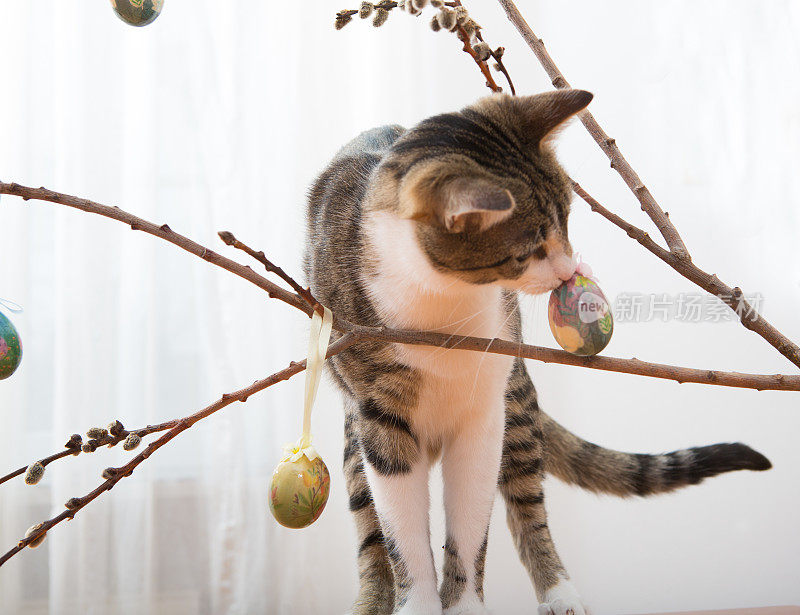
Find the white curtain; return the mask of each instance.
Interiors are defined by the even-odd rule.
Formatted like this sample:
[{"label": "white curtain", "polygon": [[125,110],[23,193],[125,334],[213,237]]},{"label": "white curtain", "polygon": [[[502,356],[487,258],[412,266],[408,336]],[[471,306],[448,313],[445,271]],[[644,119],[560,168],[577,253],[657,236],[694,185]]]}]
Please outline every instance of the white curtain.
[{"label": "white curtain", "polygon": [[[0,179],[51,188],[124,208],[241,260],[215,238],[217,230],[231,230],[299,277],[303,246],[305,189],[339,146],[362,129],[391,121],[409,125],[428,115],[460,107],[487,93],[475,68],[451,35],[432,33],[422,21],[396,13],[380,31],[358,21],[335,33],[332,16],[348,2],[166,1],[162,17],[144,29],[129,28],[115,17],[108,2],[0,1]],[[680,228],[698,264],[750,293],[762,293],[765,316],[798,341],[800,157],[800,10],[796,2],[596,2],[542,3],[520,0],[520,7],[572,83],[596,93],[592,108]],[[131,428],[185,415],[302,357],[308,320],[234,276],[123,225],[58,206],[4,196],[0,202],[0,296],[24,305],[25,313],[13,317],[25,345],[23,365],[12,379],[0,382],[0,474],[58,450],[71,434],[118,419]],[[266,486],[283,444],[299,436],[302,381],[294,379],[217,413],[154,454],[133,476],[50,533],[42,547],[21,553],[0,569],[0,612],[21,614],[344,613],[356,592],[355,543],[341,471],[341,410],[335,390],[324,382],[314,419],[315,442],[333,473],[332,499],[319,522],[303,532],[282,529],[268,515]],[[800,602],[796,512],[800,499],[798,394],[719,389],[530,363],[544,408],[585,438],[626,450],[663,451],[694,444],[742,440],[765,452],[776,466],[769,474],[734,474],[673,495],[644,502],[599,498],[548,481],[551,523],[559,550],[586,600],[598,615]],[[619,323],[607,354],[718,369],[793,373],[797,370],[760,339],[733,322],[695,324],[643,318],[644,322]],[[577,201],[572,216],[573,243],[591,263],[609,295],[701,293]],[[0,552],[10,548],[27,528],[99,484],[101,471],[130,457],[116,447],[52,464],[36,488],[17,479],[0,487]],[[566,131],[559,152],[570,172],[602,203],[650,229],[637,205],[580,125]],[[486,591],[489,608],[504,614],[536,613],[534,594],[512,546],[498,501],[489,545]],[[507,47],[506,62],[520,92],[533,93],[551,86],[495,2],[473,0],[469,4],[491,43]],[[552,345],[541,300],[526,303],[528,341]],[[440,497],[433,497],[434,542],[442,540]]]}]

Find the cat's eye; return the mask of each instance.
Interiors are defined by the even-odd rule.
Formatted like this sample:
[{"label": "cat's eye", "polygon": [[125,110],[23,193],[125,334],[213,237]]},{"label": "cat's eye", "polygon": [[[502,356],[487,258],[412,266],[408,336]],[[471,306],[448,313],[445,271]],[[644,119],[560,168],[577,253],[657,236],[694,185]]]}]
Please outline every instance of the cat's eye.
[{"label": "cat's eye", "polygon": [[524,262],[531,258],[534,258],[538,260],[543,260],[547,256],[546,250],[544,246],[539,246],[539,247],[525,255],[517,257],[516,256],[516,260],[520,263]]}]

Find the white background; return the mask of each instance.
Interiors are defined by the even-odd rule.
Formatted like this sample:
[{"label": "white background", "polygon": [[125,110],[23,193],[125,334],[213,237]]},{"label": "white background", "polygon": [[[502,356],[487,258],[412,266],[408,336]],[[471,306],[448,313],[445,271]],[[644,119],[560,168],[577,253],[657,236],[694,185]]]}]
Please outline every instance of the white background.
[{"label": "white background", "polygon": [[[341,2],[167,2],[162,17],[145,29],[129,28],[115,17],[107,1],[0,2],[0,179],[56,189],[125,208],[240,259],[216,239],[216,231],[228,228],[300,276],[305,189],[340,145],[363,129],[392,121],[410,125],[431,114],[459,108],[486,94],[483,81],[452,35],[431,33],[423,20],[396,13],[380,31],[360,21],[336,33],[331,24]],[[591,108],[674,220],[699,266],[764,298],[764,315],[798,341],[800,201],[800,5],[794,2],[522,2],[518,3],[572,84],[596,93]],[[118,418],[131,428],[189,413],[302,357],[308,320],[236,277],[123,225],[53,205],[3,197],[0,206],[0,295],[26,307],[15,320],[26,352],[18,374],[0,384],[0,470],[5,471],[58,450],[70,434]],[[24,551],[0,570],[2,613],[345,613],[356,591],[355,540],[341,473],[341,411],[336,391],[324,382],[314,419],[316,442],[334,475],[331,502],[317,525],[300,532],[277,527],[266,507],[266,484],[283,445],[299,435],[302,382],[299,377],[218,413],[161,450],[113,491],[52,532],[40,549]],[[769,472],[732,474],[669,496],[631,502],[591,495],[548,481],[548,508],[556,543],[577,585],[596,615],[799,603],[800,403],[797,394],[703,387],[529,362],[544,409],[578,433],[605,446],[653,452],[721,441],[745,441],[765,453],[776,467]],[[698,324],[659,320],[619,324],[606,354],[723,370],[797,373],[771,346],[734,322]],[[701,292],[578,201],[571,217],[573,244],[593,266],[607,294]],[[37,488],[17,480],[0,487],[0,549],[10,548],[29,525],[60,511],[64,501],[99,485],[101,470],[130,456],[106,449],[50,466]],[[565,132],[558,152],[570,173],[609,208],[652,231],[638,205],[578,123]],[[536,613],[534,593],[513,549],[498,500],[489,542],[486,602],[498,615]],[[490,43],[507,46],[506,62],[522,94],[550,89],[544,73],[494,2],[473,0],[470,4]],[[527,340],[552,345],[542,298],[526,303]],[[434,491],[434,551],[443,542],[440,496]]]}]

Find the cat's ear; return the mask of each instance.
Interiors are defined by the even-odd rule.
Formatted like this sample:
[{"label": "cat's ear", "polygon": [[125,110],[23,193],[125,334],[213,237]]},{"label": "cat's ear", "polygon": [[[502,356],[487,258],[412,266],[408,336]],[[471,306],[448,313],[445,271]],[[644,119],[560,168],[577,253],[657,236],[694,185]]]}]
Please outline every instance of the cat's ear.
[{"label": "cat's ear", "polygon": [[474,177],[456,177],[444,181],[433,179],[429,176],[413,182],[402,191],[400,213],[401,217],[431,223],[439,223],[449,232],[458,233],[466,230],[475,231],[482,231],[507,218],[513,211],[515,204],[513,197],[510,192],[485,179]]},{"label": "cat's ear", "polygon": [[553,139],[568,119],[588,106],[594,95],[584,90],[572,89],[565,89],[529,96],[511,98],[522,130],[531,141],[536,144]]},{"label": "cat's ear", "polygon": [[467,229],[482,231],[505,219],[511,215],[515,205],[513,197],[507,189],[503,189],[485,180],[469,178],[457,178],[448,183],[443,189],[443,207],[440,218],[442,223],[448,231],[456,233],[462,232]]}]

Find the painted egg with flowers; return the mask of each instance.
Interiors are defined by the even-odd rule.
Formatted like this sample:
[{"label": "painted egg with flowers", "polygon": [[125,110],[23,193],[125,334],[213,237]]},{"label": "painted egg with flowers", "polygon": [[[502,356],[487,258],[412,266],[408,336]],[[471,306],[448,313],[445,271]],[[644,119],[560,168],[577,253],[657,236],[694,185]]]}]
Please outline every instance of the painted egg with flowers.
[{"label": "painted egg with flowers", "polygon": [[112,7],[117,15],[128,24],[133,26],[140,27],[145,26],[153,22],[161,13],[163,6],[163,0],[111,0]]},{"label": "painted egg with flowers", "polygon": [[569,353],[584,356],[595,355],[604,349],[610,341],[613,331],[613,318],[609,304],[601,289],[593,279],[577,272],[573,277],[551,292],[548,307],[548,314],[551,331],[559,345]]},{"label": "painted egg with flowers", "polygon": [[296,529],[307,527],[316,521],[323,511],[328,499],[330,487],[330,477],[328,469],[320,457],[316,456],[311,460],[304,454],[293,460],[283,460],[274,470],[269,489],[269,504],[272,514],[279,523],[287,528]]}]

